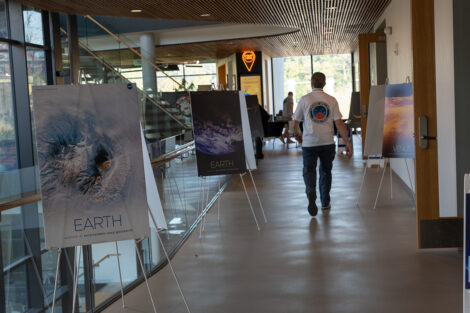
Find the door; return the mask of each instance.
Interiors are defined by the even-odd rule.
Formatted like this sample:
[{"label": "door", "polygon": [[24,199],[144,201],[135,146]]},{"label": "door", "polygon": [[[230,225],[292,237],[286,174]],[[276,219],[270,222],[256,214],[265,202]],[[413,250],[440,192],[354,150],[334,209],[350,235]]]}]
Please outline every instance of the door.
[{"label": "door", "polygon": [[372,33],[368,34],[359,34],[359,41],[360,85],[361,113],[362,150],[364,153],[365,139],[367,135],[367,119],[369,100],[370,87],[373,85],[378,85],[385,84],[387,75],[386,42],[385,34],[381,33]]},{"label": "door", "polygon": [[218,89],[225,90],[227,89],[227,81],[226,70],[226,66],[225,64],[218,67]]}]

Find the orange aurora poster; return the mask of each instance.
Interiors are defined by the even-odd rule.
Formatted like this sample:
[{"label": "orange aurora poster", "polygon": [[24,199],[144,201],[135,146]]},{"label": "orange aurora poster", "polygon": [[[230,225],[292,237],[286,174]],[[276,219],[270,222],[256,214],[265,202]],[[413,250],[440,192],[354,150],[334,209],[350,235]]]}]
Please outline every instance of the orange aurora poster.
[{"label": "orange aurora poster", "polygon": [[383,150],[382,154],[384,158],[414,158],[414,139],[413,135],[414,131],[413,94],[413,89],[412,84],[396,84],[386,86],[386,93],[384,117]]}]

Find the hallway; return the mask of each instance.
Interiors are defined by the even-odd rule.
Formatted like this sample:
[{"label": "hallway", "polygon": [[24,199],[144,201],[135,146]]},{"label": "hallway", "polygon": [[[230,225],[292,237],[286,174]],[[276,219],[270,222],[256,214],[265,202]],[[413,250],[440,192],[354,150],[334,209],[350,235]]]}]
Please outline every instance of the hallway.
[{"label": "hallway", "polygon": [[[396,175],[393,181],[393,200],[390,200],[390,180],[388,175],[376,210],[372,209],[381,174],[378,170],[368,170],[364,192],[357,208],[356,203],[363,168],[359,147],[359,138],[355,138],[356,153],[351,161],[337,156],[334,165],[331,214],[310,218],[306,209],[306,200],[301,172],[302,168],[301,148],[286,149],[277,140],[274,149],[271,141],[265,146],[264,157],[254,174],[268,220],[267,224],[261,223],[261,232],[257,231],[238,177],[234,177],[220,199],[220,224],[217,220],[217,202],[208,214],[204,232],[201,239],[197,228],[173,259],[173,264],[193,313],[305,313],[309,312],[328,313],[419,313],[453,313],[462,311],[461,296],[462,255],[455,249],[433,250],[417,250],[416,215],[411,195]],[[186,312],[168,266],[150,279],[158,313],[175,313]],[[126,295],[127,312],[153,312],[144,283]],[[122,312],[120,299],[104,312]],[[254,194],[252,199],[258,219],[263,220]]]}]

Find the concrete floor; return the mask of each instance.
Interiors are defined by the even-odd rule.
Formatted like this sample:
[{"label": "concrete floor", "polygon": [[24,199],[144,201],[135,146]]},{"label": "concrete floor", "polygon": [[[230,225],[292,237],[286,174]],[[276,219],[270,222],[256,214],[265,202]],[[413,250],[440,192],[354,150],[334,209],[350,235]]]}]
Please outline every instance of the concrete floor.
[{"label": "concrete floor", "polygon": [[[393,200],[390,199],[390,180],[386,179],[376,211],[372,209],[380,176],[377,170],[369,171],[366,178],[365,192],[356,207],[358,191],[363,169],[359,151],[350,162],[338,156],[335,160],[332,195],[332,212],[312,218],[308,215],[301,171],[301,149],[286,149],[278,140],[273,151],[273,144],[266,144],[265,159],[260,162],[255,178],[266,212],[268,221],[258,233],[239,180],[235,177],[220,199],[220,224],[217,220],[217,205],[209,212],[203,236],[199,238],[199,230],[195,231],[174,258],[173,264],[181,283],[192,313],[297,313],[304,312],[333,313],[351,312],[366,313],[447,313],[462,312],[462,255],[456,250],[417,250],[416,215],[411,195],[396,175],[393,181]],[[159,313],[187,312],[167,266],[149,280]],[[153,312],[145,285],[141,285],[126,296],[127,309],[123,309],[119,300],[104,312]],[[262,219],[257,205],[258,218]],[[258,204],[253,196],[253,203]]]}]

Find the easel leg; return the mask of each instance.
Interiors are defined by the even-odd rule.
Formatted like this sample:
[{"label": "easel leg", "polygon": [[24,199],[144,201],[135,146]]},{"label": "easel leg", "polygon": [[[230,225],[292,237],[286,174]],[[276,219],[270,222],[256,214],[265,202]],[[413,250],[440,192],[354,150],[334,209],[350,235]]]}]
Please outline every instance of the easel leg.
[{"label": "easel leg", "polygon": [[[217,200],[218,211],[217,212],[218,223],[220,224],[220,200],[221,194],[220,194]],[[218,188],[217,192],[221,191],[220,190],[220,177],[218,180]]]},{"label": "easel leg", "polygon": [[412,190],[412,193],[415,206],[416,206],[416,199],[415,195],[414,184],[412,182],[411,176],[408,165],[406,159],[405,160],[406,167],[407,169],[408,177],[410,182],[410,186]]},{"label": "easel leg", "polygon": [[383,182],[387,166],[387,162],[386,160],[384,164],[384,168],[383,172],[379,186],[379,187],[376,198],[375,203],[373,208],[376,209],[376,208],[378,201],[379,197]]},{"label": "easel leg", "polygon": [[240,174],[240,178],[242,182],[245,193],[250,207],[252,213],[258,230],[259,232],[260,230],[259,224],[254,211],[252,204],[250,200],[249,195],[247,191],[246,186],[244,182],[243,177],[244,174]]},{"label": "easel leg", "polygon": [[389,163],[390,167],[389,165],[390,169],[390,185],[391,199],[393,199],[393,185],[392,180],[393,174],[391,166],[391,160]]},{"label": "easel leg", "polygon": [[56,297],[57,287],[58,281],[58,277],[60,264],[60,260],[62,252],[62,248],[60,248],[58,252],[57,264],[56,269],[55,279],[54,286],[53,299],[52,304],[51,313],[54,313],[55,309]]},{"label": "easel leg", "polygon": [[140,264],[141,268],[145,281],[149,295],[150,299],[154,312],[155,313],[157,313],[155,305],[153,298],[148,281],[147,276],[143,262],[139,251],[138,246],[136,241],[134,241],[136,253]]},{"label": "easel leg", "polygon": [[267,222],[267,220],[262,203],[260,199],[258,191],[253,177],[252,172],[251,170],[248,170],[249,173],[255,190],[259,203],[263,216],[264,218],[266,224]]},{"label": "easel leg", "polygon": [[[174,278],[185,305],[188,313],[191,313],[185,296],[180,285],[179,281],[173,268],[172,263],[168,254],[165,248],[162,240],[158,232],[159,231],[156,231],[157,237],[158,238],[163,251],[168,262],[168,264]],[[150,213],[151,218],[156,228],[156,221],[151,211],[149,211]]]},{"label": "easel leg", "polygon": [[123,288],[122,275],[121,271],[120,258],[118,246],[117,240],[115,243],[118,268],[120,281],[121,295],[122,303],[122,307],[125,308],[125,302]]},{"label": "easel leg", "polygon": [[359,204],[359,200],[361,195],[365,180],[365,178],[367,170],[368,164],[366,163],[365,165],[364,172],[363,172],[361,184],[357,200],[356,205],[357,207]]},{"label": "easel leg", "polygon": [[81,255],[83,248],[84,247],[80,246],[78,248],[79,252],[78,259],[76,260],[74,260],[74,273],[73,292],[73,296],[72,313],[75,313],[76,299],[78,291],[77,292],[78,287],[78,283],[79,271],[80,267]]}]

